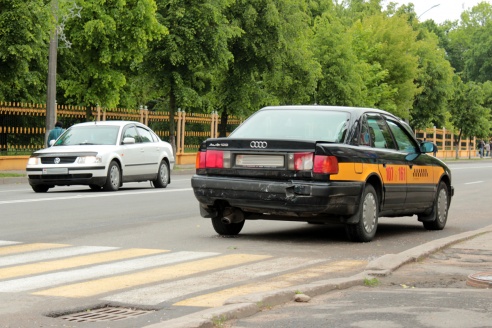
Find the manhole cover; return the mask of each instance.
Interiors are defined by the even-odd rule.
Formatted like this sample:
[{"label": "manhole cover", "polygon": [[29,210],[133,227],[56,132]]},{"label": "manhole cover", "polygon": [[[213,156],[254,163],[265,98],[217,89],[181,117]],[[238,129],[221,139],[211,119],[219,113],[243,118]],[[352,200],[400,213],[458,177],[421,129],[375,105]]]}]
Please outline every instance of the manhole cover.
[{"label": "manhole cover", "polygon": [[58,318],[72,322],[91,322],[114,321],[122,320],[132,318],[152,312],[152,310],[147,310],[135,309],[119,307],[106,307],[102,308],[92,309],[80,312],[69,314],[64,314]]},{"label": "manhole cover", "polygon": [[468,276],[466,284],[473,287],[486,288],[492,288],[492,272],[481,272],[473,274],[472,274]]}]

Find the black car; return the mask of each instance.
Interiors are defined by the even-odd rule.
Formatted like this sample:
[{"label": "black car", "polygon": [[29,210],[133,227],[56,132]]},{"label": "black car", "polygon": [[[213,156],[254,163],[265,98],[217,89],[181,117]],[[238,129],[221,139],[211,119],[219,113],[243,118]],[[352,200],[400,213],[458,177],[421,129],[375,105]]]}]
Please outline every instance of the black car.
[{"label": "black car", "polygon": [[348,237],[351,241],[368,242],[375,237],[379,216],[391,217],[416,215],[427,230],[442,230],[445,226],[453,190],[450,169],[440,160],[427,154],[433,152],[433,144],[429,142],[419,143],[406,123],[388,112],[370,108],[319,106],[278,106],[264,108],[255,113],[237,128],[229,137],[208,139],[201,144],[197,154],[196,173],[192,178],[192,186],[199,205],[201,217],[212,218],[212,224],[216,232],[222,235],[235,235],[240,232],[246,220],[258,219],[296,221],[315,223],[339,222],[345,224]]}]

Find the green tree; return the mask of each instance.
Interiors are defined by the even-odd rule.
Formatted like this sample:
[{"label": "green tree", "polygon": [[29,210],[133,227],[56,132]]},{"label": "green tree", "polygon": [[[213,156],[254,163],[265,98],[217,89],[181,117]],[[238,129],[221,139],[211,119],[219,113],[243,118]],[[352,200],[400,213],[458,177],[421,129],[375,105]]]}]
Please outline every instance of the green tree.
[{"label": "green tree", "polygon": [[423,129],[432,126],[442,126],[445,124],[448,100],[453,91],[452,78],[454,73],[443,49],[439,47],[439,41],[436,35],[428,30],[422,25],[417,24],[416,28],[419,33],[418,39],[416,42],[416,54],[419,58],[418,65],[418,75],[415,82],[420,92],[415,96],[411,112],[411,126],[416,129]]},{"label": "green tree", "polygon": [[491,40],[492,26],[492,5],[486,2],[482,2],[472,8],[462,13],[460,22],[448,23],[443,27],[446,29],[448,40],[444,45],[450,61],[456,72],[465,81],[473,81],[482,82],[492,79],[492,60],[489,58],[492,50]]},{"label": "green tree", "polygon": [[147,59],[147,67],[152,67],[152,73],[159,84],[161,97],[169,100],[168,107],[170,114],[170,140],[175,148],[175,138],[174,115],[178,108],[202,108],[205,99],[202,95],[209,90],[212,82],[212,72],[228,65],[233,58],[227,46],[228,40],[238,34],[240,30],[232,26],[223,13],[233,0],[183,0],[172,1],[158,0],[158,15],[160,23],[168,28],[169,34],[159,42],[155,42]]},{"label": "green tree", "polygon": [[156,19],[156,6],[154,0],[128,0],[108,1],[100,0],[94,1],[82,0],[76,2],[82,7],[81,18],[67,20],[65,28],[65,34],[72,44],[71,48],[59,50],[60,56],[59,72],[60,78],[59,85],[62,89],[65,102],[81,105],[92,106],[98,104],[104,107],[115,107],[120,103],[121,93],[127,82],[127,72],[138,65],[142,61],[151,41],[161,38],[167,31]]},{"label": "green tree", "polygon": [[365,72],[364,83],[366,89],[364,97],[372,102],[366,104],[386,110],[405,119],[409,119],[414,97],[421,92],[415,81],[418,75],[418,60],[416,42],[417,34],[407,22],[405,17],[397,15],[388,17],[383,14],[369,16],[358,21],[354,24],[351,32],[353,36],[355,52],[359,61],[364,62],[368,69],[360,71]]},{"label": "green tree", "polygon": [[456,158],[459,158],[459,145],[462,138],[483,137],[488,137],[490,130],[490,109],[484,107],[484,92],[480,84],[473,82],[464,83],[456,75],[454,79],[455,91],[452,98],[449,103],[449,107],[451,115],[451,121],[454,126],[459,132],[458,139],[456,142]]},{"label": "green tree", "polygon": [[314,22],[314,30],[315,34],[312,46],[316,57],[322,68],[322,78],[319,80],[316,97],[316,102],[321,104],[353,106],[365,104],[365,105],[374,105],[363,91],[367,85],[363,75],[371,67],[358,57],[358,50],[365,46],[360,46],[360,37],[362,33],[359,29],[355,29],[349,32],[347,28],[338,17],[333,9],[316,18]]},{"label": "green tree", "polygon": [[226,69],[216,72],[213,92],[214,106],[221,115],[221,121],[219,127],[219,136],[225,136],[227,123],[229,115],[246,116],[266,105],[301,103],[308,102],[314,94],[317,80],[320,75],[320,67],[314,58],[310,45],[310,40],[312,33],[310,29],[311,20],[310,11],[322,9],[327,3],[313,1],[308,5],[305,1],[247,0],[237,0],[225,13],[233,25],[241,29],[242,33],[231,39],[228,46],[233,55],[234,59]]},{"label": "green tree", "polygon": [[278,51],[272,53],[273,69],[268,70],[263,76],[268,93],[273,95],[276,99],[273,103],[284,104],[298,104],[307,103],[311,101],[315,92],[317,82],[321,75],[321,69],[320,65],[314,56],[312,49],[311,41],[313,37],[313,32],[311,28],[311,18],[305,2],[296,0],[286,0],[277,2],[277,8],[280,15],[279,37],[278,44]]},{"label": "green tree", "polygon": [[54,23],[52,19],[49,1],[43,0],[20,1],[16,0],[0,0],[0,99],[8,101],[41,102],[46,98],[47,59],[49,39],[49,34]]}]

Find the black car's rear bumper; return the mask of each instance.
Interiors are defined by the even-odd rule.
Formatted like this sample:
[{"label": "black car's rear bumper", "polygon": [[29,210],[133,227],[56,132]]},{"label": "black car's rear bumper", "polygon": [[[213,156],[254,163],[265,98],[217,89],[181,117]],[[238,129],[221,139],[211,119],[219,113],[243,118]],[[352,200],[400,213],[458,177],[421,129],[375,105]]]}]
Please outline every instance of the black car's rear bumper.
[{"label": "black car's rear bumper", "polygon": [[364,184],[360,182],[332,182],[286,181],[274,181],[244,178],[219,177],[194,175],[191,181],[195,196],[202,205],[213,207],[216,201],[226,201],[230,206],[240,208],[247,212],[280,214],[284,213],[304,217],[320,215],[337,216],[350,216],[357,213]]}]

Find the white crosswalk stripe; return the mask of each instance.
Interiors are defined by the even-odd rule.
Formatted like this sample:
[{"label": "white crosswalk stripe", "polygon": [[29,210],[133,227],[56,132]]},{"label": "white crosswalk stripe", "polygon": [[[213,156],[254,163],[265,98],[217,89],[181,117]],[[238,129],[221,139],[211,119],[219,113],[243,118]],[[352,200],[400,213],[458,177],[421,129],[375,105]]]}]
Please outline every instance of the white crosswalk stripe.
[{"label": "white crosswalk stripe", "polygon": [[2,257],[0,257],[0,267],[23,264],[27,263],[43,261],[85,254],[89,254],[106,251],[118,249],[117,247],[106,247],[84,246],[79,247],[70,247],[58,249],[54,249],[39,251],[30,252],[25,254],[21,254]]},{"label": "white crosswalk stripe", "polygon": [[217,253],[207,252],[191,252],[183,251],[168,254],[156,255],[138,259],[123,261],[107,264],[94,266],[86,268],[46,274],[37,276],[3,281],[0,285],[0,292],[17,292],[33,290],[78,281],[91,279],[118,274],[124,273],[145,268],[149,268],[198,259],[217,255]]},{"label": "white crosswalk stripe", "polygon": [[11,245],[20,244],[20,242],[10,241],[0,241],[0,246]]}]

